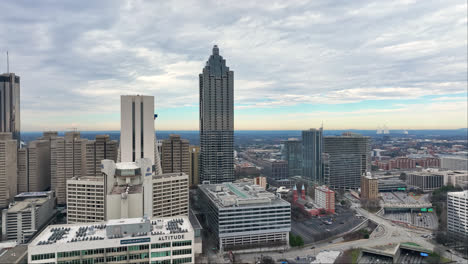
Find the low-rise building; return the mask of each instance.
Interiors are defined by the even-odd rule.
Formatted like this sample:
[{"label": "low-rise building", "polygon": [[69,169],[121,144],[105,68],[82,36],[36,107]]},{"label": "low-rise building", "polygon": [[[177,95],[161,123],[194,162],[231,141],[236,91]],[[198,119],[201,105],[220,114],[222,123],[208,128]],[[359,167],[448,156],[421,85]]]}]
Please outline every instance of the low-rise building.
[{"label": "low-rise building", "polygon": [[173,218],[136,218],[111,220],[104,222],[84,224],[50,225],[28,245],[28,263],[108,263],[112,262],[127,263],[159,263],[170,264],[195,263],[195,254],[202,253],[196,250],[202,249],[196,243],[194,237],[194,231],[187,216]]},{"label": "low-rise building", "polygon": [[439,166],[443,169],[456,170],[468,170],[468,156],[445,156],[441,157],[441,166]]},{"label": "low-rise building", "polygon": [[458,192],[449,192],[447,196],[447,227],[448,231],[457,236],[463,238],[468,238],[468,190]]},{"label": "low-rise building", "polygon": [[15,240],[19,243],[27,243],[31,237],[47,223],[54,214],[55,206],[56,208],[56,199],[52,191],[46,192],[28,192],[15,195],[14,202],[10,204],[9,208],[2,210],[2,240]]},{"label": "low-rise building", "polygon": [[378,200],[379,188],[378,182],[380,181],[376,178],[372,177],[371,173],[368,172],[362,176],[361,179],[361,199],[374,200]]},{"label": "low-rise building", "polygon": [[424,191],[431,191],[439,188],[443,186],[444,184],[444,175],[439,173],[435,170],[423,170],[425,171],[417,172],[412,172],[407,174],[406,182],[409,186],[416,187],[417,187]]},{"label": "low-rise building", "polygon": [[327,213],[335,213],[335,192],[331,190],[326,186],[317,186],[315,189],[315,203],[319,206],[317,207],[325,209]]},{"label": "low-rise building", "polygon": [[218,244],[219,249],[223,251],[236,250],[255,250],[260,247],[279,248],[283,249],[288,247],[289,235],[291,228],[291,205],[276,195],[266,191],[262,187],[245,182],[239,183],[207,184],[199,185],[198,189],[200,201],[207,210],[205,214],[205,227],[211,231]]}]

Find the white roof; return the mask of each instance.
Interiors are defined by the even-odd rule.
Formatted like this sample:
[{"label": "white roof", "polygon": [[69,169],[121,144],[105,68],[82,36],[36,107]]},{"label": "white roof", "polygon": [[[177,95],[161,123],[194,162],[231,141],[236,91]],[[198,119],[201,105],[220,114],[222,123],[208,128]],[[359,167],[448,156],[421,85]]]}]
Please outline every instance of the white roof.
[{"label": "white roof", "polygon": [[466,191],[454,192],[449,192],[448,195],[452,196],[461,197],[459,198],[464,198],[468,199],[468,190],[464,190]]},{"label": "white roof", "polygon": [[116,168],[119,169],[136,169],[141,168],[137,166],[135,162],[119,162],[121,163],[116,163]]}]

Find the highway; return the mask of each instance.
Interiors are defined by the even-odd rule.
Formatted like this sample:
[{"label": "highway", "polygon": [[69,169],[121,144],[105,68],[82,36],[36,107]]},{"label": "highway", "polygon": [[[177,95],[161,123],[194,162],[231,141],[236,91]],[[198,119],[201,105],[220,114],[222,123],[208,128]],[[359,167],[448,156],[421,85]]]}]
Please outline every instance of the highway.
[{"label": "highway", "polygon": [[[361,208],[359,204],[353,203],[352,207],[360,214],[379,224],[379,229],[378,233],[370,239],[364,239],[346,242],[332,243],[321,243],[313,245],[309,245],[302,248],[293,248],[285,252],[266,252],[262,254],[270,256],[274,259],[293,259],[310,255],[313,256],[324,250],[335,251],[343,251],[354,248],[389,244],[392,243],[413,242],[418,244],[427,249],[433,250],[435,246],[426,239],[420,236],[431,232],[414,229],[410,229],[400,226],[394,224],[390,221],[369,212]],[[239,258],[243,261],[253,263],[260,257],[261,253],[240,254],[235,257]],[[458,263],[466,263],[466,261],[462,258],[444,251],[443,255],[445,258],[452,259]]]}]

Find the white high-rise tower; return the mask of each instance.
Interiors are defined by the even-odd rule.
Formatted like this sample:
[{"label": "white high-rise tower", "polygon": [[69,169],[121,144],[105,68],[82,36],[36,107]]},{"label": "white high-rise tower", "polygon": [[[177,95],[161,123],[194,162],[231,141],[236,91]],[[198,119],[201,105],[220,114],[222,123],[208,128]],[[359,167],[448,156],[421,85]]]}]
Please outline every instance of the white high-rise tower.
[{"label": "white high-rise tower", "polygon": [[120,151],[120,162],[134,162],[142,158],[149,158],[156,166],[155,171],[159,174],[162,172],[159,155],[156,145],[156,139],[154,125],[154,96],[130,95],[121,95],[121,118]]}]

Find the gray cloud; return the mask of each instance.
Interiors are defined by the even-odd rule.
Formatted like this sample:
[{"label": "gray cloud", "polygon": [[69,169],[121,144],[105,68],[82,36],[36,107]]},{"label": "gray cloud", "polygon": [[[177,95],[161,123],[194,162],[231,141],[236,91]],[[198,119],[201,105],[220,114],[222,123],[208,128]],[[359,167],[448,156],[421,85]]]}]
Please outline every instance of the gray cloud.
[{"label": "gray cloud", "polygon": [[[41,113],[45,122],[55,122],[49,116],[56,116],[58,111],[73,118],[86,120],[86,115],[119,113],[119,94],[140,93],[155,95],[158,108],[167,108],[198,104],[198,75],[210,53],[212,44],[218,44],[228,64],[235,72],[236,102],[245,107],[272,107],[302,103],[340,103],[395,98],[415,98],[428,94],[440,95],[466,92],[467,76],[467,4],[461,1],[299,1],[107,1],[7,1],[2,4],[0,51],[11,50],[11,70],[22,76],[22,109],[31,116],[22,114],[24,127],[34,129],[26,124],[38,119],[31,113]],[[6,71],[2,62],[0,71]]]}]

